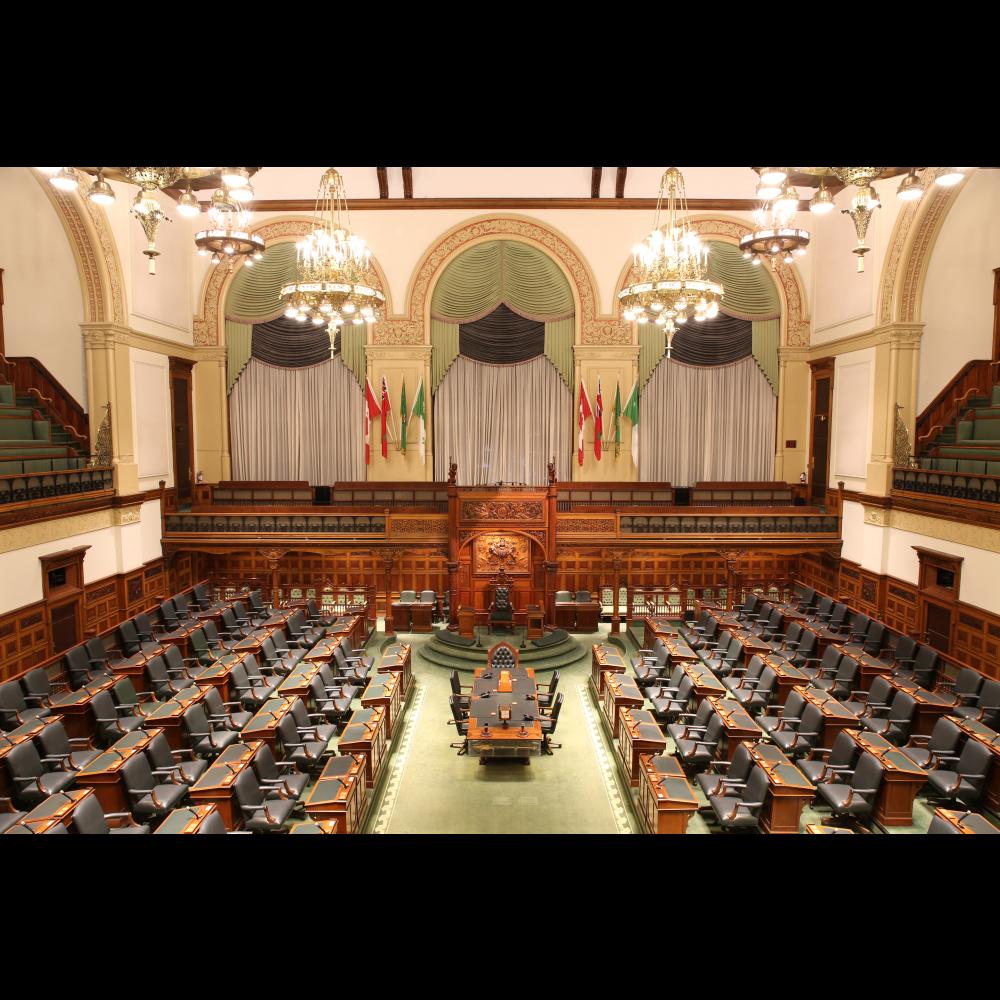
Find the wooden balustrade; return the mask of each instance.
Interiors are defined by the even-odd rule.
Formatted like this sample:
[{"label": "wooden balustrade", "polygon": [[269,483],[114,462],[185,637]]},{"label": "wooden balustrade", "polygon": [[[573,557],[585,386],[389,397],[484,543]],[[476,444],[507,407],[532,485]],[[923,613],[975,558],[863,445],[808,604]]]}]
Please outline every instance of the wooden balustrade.
[{"label": "wooden balustrade", "polygon": [[0,354],[0,370],[4,379],[15,386],[16,393],[33,397],[47,410],[50,417],[59,423],[84,451],[89,451],[89,418],[83,408],[37,358],[24,356],[8,357]]},{"label": "wooden balustrade", "polygon": [[973,396],[988,396],[994,383],[995,363],[988,360],[974,360],[967,363],[916,418],[914,451],[918,454],[929,445],[934,436],[957,421],[963,408]]}]

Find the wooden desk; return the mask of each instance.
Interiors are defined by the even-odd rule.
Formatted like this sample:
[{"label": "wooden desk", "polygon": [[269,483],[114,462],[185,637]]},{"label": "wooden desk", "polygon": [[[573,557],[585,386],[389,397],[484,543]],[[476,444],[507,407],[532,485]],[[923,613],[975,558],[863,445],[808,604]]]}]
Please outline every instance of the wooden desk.
[{"label": "wooden desk", "polygon": [[986,784],[983,795],[983,805],[993,813],[1000,813],[1000,734],[978,721],[948,716],[970,739],[976,740],[989,748],[992,754],[991,764],[987,776]]},{"label": "wooden desk", "polygon": [[76,786],[93,788],[104,813],[121,812],[131,812],[131,803],[121,775],[122,766],[135,755],[145,750],[151,741],[164,730],[155,728],[147,730],[139,729],[124,736],[93,760],[76,774]]},{"label": "wooden desk", "polygon": [[303,657],[303,662],[328,662],[332,660],[335,649],[341,645],[341,637],[337,636],[326,636],[313,646]]},{"label": "wooden desk", "polygon": [[117,679],[112,676],[107,676],[93,681],[75,691],[64,692],[51,698],[50,705],[52,712],[62,716],[67,735],[71,738],[90,738],[95,732],[95,722],[90,710],[90,703],[93,695],[111,688]]},{"label": "wooden desk", "polygon": [[967,834],[1000,834],[1000,829],[993,825],[981,815],[972,812],[960,811],[938,808],[934,810],[934,815],[946,821],[954,828],[956,833]]},{"label": "wooden desk", "polygon": [[765,738],[765,734],[736,699],[716,697],[708,697],[715,713],[719,716],[723,723],[725,744],[725,759],[731,761],[740,740],[757,741]]},{"label": "wooden desk", "polygon": [[680,663],[685,673],[690,679],[694,685],[693,692],[698,704],[707,696],[726,697],[727,690],[724,685],[709,668],[700,660],[691,661],[685,660]]},{"label": "wooden desk", "polygon": [[859,718],[828,693],[820,689],[798,684],[794,690],[802,694],[807,703],[813,704],[821,710],[823,717],[823,730],[815,746],[824,747],[832,747],[837,736],[844,729],[861,729]]},{"label": "wooden desk", "polygon": [[317,675],[323,664],[322,659],[310,660],[303,659],[295,666],[279,685],[275,693],[277,697],[290,698],[301,697],[307,704],[311,696],[310,685],[313,678]]},{"label": "wooden desk", "polygon": [[411,613],[412,603],[392,602],[391,609],[392,625],[395,632],[411,632]]},{"label": "wooden desk", "polygon": [[74,812],[81,802],[93,794],[93,789],[71,789],[53,794],[38,805],[4,832],[9,834],[15,826],[27,827],[33,834],[44,834],[52,827],[59,824],[69,827]]},{"label": "wooden desk", "polygon": [[815,788],[801,771],[774,745],[765,743],[747,744],[751,757],[767,776],[769,785],[764,806],[760,814],[760,828],[765,833],[798,833],[802,808],[812,801],[816,793]]},{"label": "wooden desk", "polygon": [[240,829],[245,823],[235,793],[235,783],[240,774],[249,767],[262,745],[262,741],[231,744],[216,758],[195,784],[189,788],[189,796],[194,803],[202,805],[214,804],[227,830]]},{"label": "wooden desk", "polygon": [[289,830],[289,834],[333,834],[335,835],[339,833],[339,820],[335,819],[327,819],[329,820],[311,821],[301,821],[294,823]]},{"label": "wooden desk", "polygon": [[131,679],[133,686],[137,693],[142,693],[149,690],[145,669],[146,662],[149,658],[146,654],[140,651],[127,658],[113,663],[109,662],[109,666],[116,679],[127,677]]},{"label": "wooden desk", "polygon": [[476,621],[476,614],[475,609],[467,607],[462,607],[458,609],[458,631],[460,636],[467,638],[473,638]]},{"label": "wooden desk", "polygon": [[197,681],[198,685],[217,688],[223,701],[237,700],[230,698],[230,678],[233,667],[244,660],[248,654],[244,653],[226,653],[199,674]]},{"label": "wooden desk", "polygon": [[678,760],[674,756],[657,755],[642,753],[640,757],[639,812],[647,833],[655,834],[684,834],[691,816],[697,811],[699,804]]},{"label": "wooden desk", "polygon": [[261,707],[240,732],[240,739],[245,741],[250,740],[261,740],[267,743],[276,758],[280,756],[276,751],[278,736],[277,730],[282,719],[292,708],[296,698],[272,696]]},{"label": "wooden desk", "polygon": [[913,824],[912,812],[914,799],[927,780],[927,773],[910,759],[903,751],[877,734],[848,729],[848,735],[862,751],[867,751],[878,761],[882,769],[882,779],[875,800],[874,817],[882,826],[909,826]]},{"label": "wooden desk", "polygon": [[365,779],[366,787],[373,788],[377,782],[386,758],[387,744],[385,723],[386,719],[386,709],[380,705],[372,708],[362,708],[353,713],[339,741],[338,746],[341,754],[362,754],[365,758]]},{"label": "wooden desk", "polygon": [[[543,739],[534,670],[516,665],[510,668],[511,690],[502,692],[498,690],[500,670],[496,667],[475,669],[469,707],[468,738],[468,753],[483,760],[496,759],[518,759],[530,762],[530,756],[541,756]],[[508,705],[511,710],[510,720],[505,724],[499,720],[499,705]]]},{"label": "wooden desk", "polygon": [[628,666],[628,662],[624,654],[619,647],[602,643],[592,645],[592,662],[591,687],[599,699],[603,697],[605,672],[624,673]]},{"label": "wooden desk", "polygon": [[666,751],[666,739],[651,712],[643,709],[622,708],[620,711],[618,753],[631,787],[637,787],[641,780],[640,771],[641,765],[640,754],[661,755]]},{"label": "wooden desk", "polygon": [[929,735],[938,719],[948,715],[960,704],[960,699],[953,695],[927,690],[913,682],[897,677],[886,677],[889,684],[899,692],[905,692],[915,699],[916,704],[910,731],[916,735]]},{"label": "wooden desk", "polygon": [[613,739],[619,739],[620,718],[618,712],[621,707],[641,709],[646,699],[634,679],[626,674],[607,671],[603,678],[603,694],[601,705],[605,720],[610,728]]},{"label": "wooden desk", "polygon": [[186,835],[191,835],[199,833],[201,828],[210,815],[218,811],[214,803],[208,803],[192,807],[183,807],[172,810],[163,820],[153,834]]},{"label": "wooden desk", "polygon": [[526,619],[527,639],[541,638],[544,634],[544,612],[539,608],[529,608],[525,613]]},{"label": "wooden desk", "polygon": [[857,666],[855,689],[868,691],[875,677],[890,674],[893,666],[863,652],[845,652],[843,644],[833,643],[847,658],[855,662]]},{"label": "wooden desk", "polygon": [[646,614],[644,618],[643,648],[652,649],[657,638],[664,641],[677,639],[679,634],[676,626],[666,616]]},{"label": "wooden desk", "polygon": [[816,642],[814,654],[815,658],[822,658],[827,647],[832,644],[836,645],[843,644],[847,637],[846,633],[834,632],[821,624],[815,624],[804,621],[800,623],[804,629],[813,633],[816,637]]},{"label": "wooden desk", "polygon": [[202,701],[209,688],[193,685],[180,691],[167,701],[161,703],[143,719],[143,727],[158,727],[163,729],[165,736],[172,750],[180,750],[186,745],[183,733],[183,713],[192,705]]},{"label": "wooden desk", "polygon": [[334,820],[338,822],[337,833],[359,833],[367,793],[365,779],[367,755],[358,753],[331,757],[325,766],[319,778],[313,786],[304,801],[305,812],[316,821]]},{"label": "wooden desk", "polygon": [[574,631],[576,627],[576,606],[575,602],[556,602],[554,605],[555,627],[561,629],[568,631]]},{"label": "wooden desk", "polygon": [[257,628],[247,636],[243,638],[233,646],[233,652],[239,653],[245,655],[251,653],[255,654],[259,653],[263,643],[266,639],[270,638],[276,629]]},{"label": "wooden desk", "polygon": [[764,663],[772,668],[776,675],[775,696],[772,705],[784,705],[791,690],[798,685],[808,685],[809,681],[806,675],[799,669],[786,660],[774,653],[762,657]]},{"label": "wooden desk", "polygon": [[599,602],[576,603],[576,616],[575,631],[583,633],[598,632],[602,606]]},{"label": "wooden desk", "polygon": [[753,655],[766,655],[772,652],[771,647],[757,636],[743,628],[735,629],[730,629],[725,630],[741,644],[744,661],[748,662]]},{"label": "wooden desk", "polygon": [[348,637],[353,649],[363,649],[368,639],[367,622],[364,614],[353,614],[349,613],[338,617],[325,628],[327,636]]},{"label": "wooden desk", "polygon": [[375,672],[380,674],[391,672],[400,677],[400,695],[404,701],[408,696],[412,682],[412,648],[410,644],[394,644],[384,651]]},{"label": "wooden desk", "polygon": [[401,713],[401,688],[400,675],[395,673],[375,674],[361,695],[361,705],[365,708],[376,706],[381,706],[386,709],[385,724],[387,742],[392,740],[394,727],[398,724]]},{"label": "wooden desk", "polygon": [[431,633],[433,630],[432,620],[434,611],[436,608],[436,602],[428,602],[418,601],[409,605],[411,612],[411,620],[410,631],[417,633]]},{"label": "wooden desk", "polygon": [[191,657],[190,638],[191,633],[202,626],[199,620],[191,620],[191,621],[169,632],[158,632],[153,635],[153,639],[161,645],[177,645],[183,657]]}]

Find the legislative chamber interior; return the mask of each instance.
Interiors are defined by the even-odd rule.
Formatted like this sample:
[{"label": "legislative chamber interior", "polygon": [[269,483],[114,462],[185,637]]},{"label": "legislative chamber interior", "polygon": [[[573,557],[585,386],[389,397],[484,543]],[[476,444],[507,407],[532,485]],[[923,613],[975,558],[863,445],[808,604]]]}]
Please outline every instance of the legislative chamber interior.
[{"label": "legislative chamber interior", "polygon": [[633,834],[648,836],[878,836],[1000,834],[1000,226],[1000,171],[990,167],[3,167],[0,185],[0,835]]}]

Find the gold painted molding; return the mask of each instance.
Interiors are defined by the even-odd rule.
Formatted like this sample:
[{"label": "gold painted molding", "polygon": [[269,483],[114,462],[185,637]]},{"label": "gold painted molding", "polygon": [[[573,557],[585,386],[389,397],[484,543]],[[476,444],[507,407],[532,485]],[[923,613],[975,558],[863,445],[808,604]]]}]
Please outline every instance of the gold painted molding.
[{"label": "gold painted molding", "polygon": [[951,521],[907,511],[864,505],[864,523],[880,527],[894,528],[931,538],[970,546],[1000,555],[1000,530],[958,521]]},{"label": "gold painted molding", "polygon": [[113,527],[115,510],[105,509],[27,525],[20,526],[0,531],[0,553],[5,553],[86,533]]}]

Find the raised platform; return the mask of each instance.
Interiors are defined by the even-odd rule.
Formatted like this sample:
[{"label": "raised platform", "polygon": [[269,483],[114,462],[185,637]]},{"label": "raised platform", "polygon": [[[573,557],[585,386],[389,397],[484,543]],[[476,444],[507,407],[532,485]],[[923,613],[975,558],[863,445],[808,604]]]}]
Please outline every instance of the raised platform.
[{"label": "raised platform", "polygon": [[575,639],[565,632],[562,641],[541,648],[534,646],[532,640],[527,640],[521,649],[521,634],[512,635],[501,633],[487,634],[481,630],[482,647],[458,645],[440,638],[441,633],[436,629],[434,634],[418,648],[420,655],[427,661],[448,670],[472,671],[486,665],[489,648],[501,642],[507,642],[517,648],[521,664],[539,671],[545,671],[567,666],[590,652],[590,644]]}]

